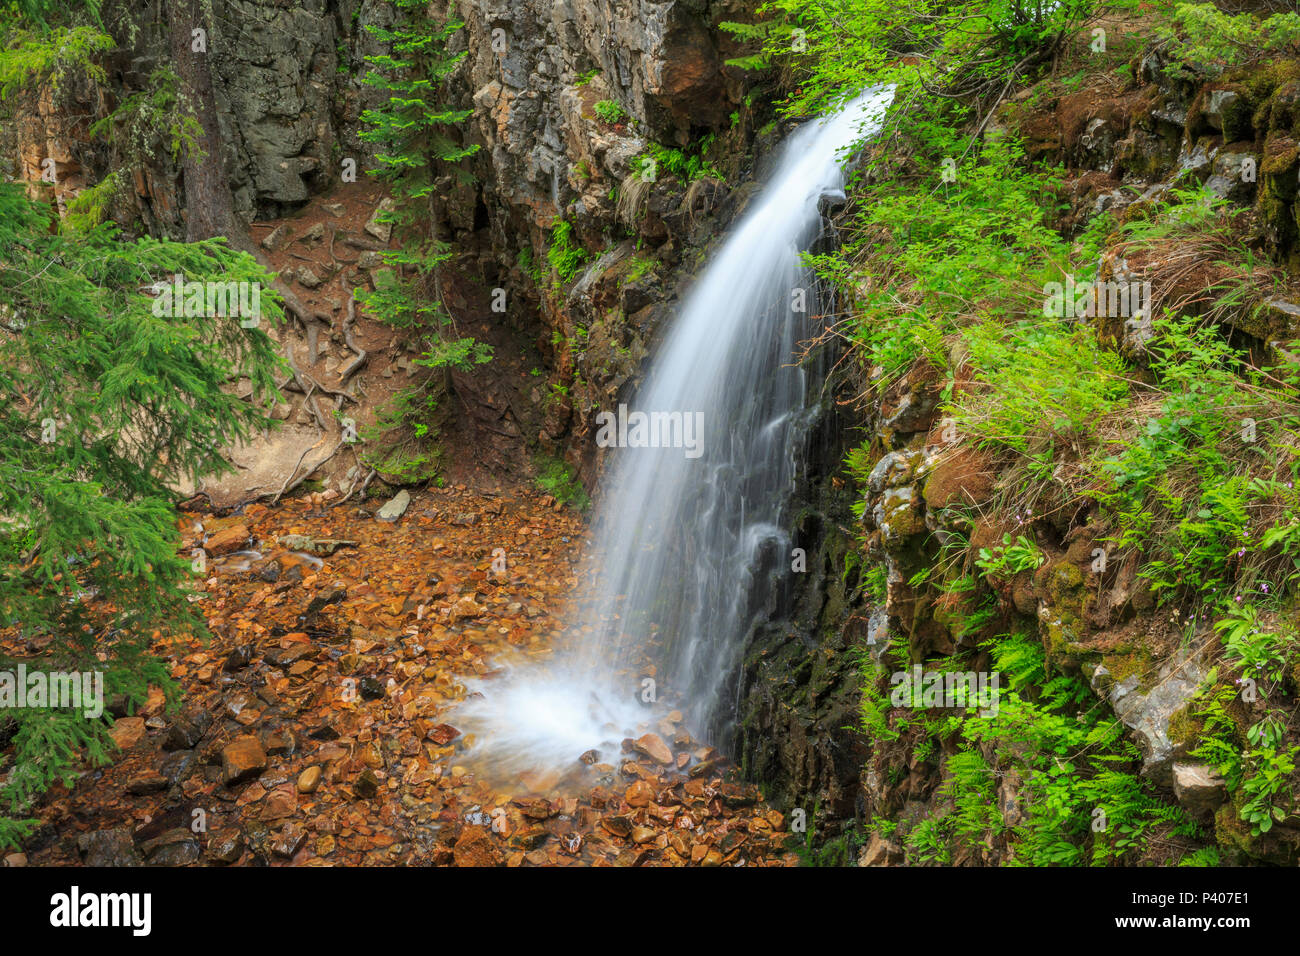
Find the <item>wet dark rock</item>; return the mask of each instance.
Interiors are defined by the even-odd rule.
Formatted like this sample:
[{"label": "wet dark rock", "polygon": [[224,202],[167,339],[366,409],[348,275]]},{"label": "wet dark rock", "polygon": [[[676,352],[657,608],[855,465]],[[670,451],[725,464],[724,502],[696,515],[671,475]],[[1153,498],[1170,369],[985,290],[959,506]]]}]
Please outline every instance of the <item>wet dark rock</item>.
[{"label": "wet dark rock", "polygon": [[186,828],[175,828],[165,832],[159,836],[143,842],[139,847],[151,866],[182,866],[191,864],[197,861],[201,854],[201,848],[196,834]]},{"label": "wet dark rock", "polygon": [[312,740],[321,741],[331,741],[339,739],[340,735],[336,729],[328,724],[323,724],[314,728],[309,732],[309,736]]},{"label": "wet dark rock", "polygon": [[510,837],[509,843],[512,848],[521,849],[527,851],[535,850],[545,844],[550,835],[547,830],[540,826],[533,826],[521,830]]},{"label": "wet dark rock", "polygon": [[231,650],[224,661],[223,670],[227,672],[234,672],[247,667],[252,661],[255,649],[254,644],[248,643],[237,647]]},{"label": "wet dark rock", "polygon": [[192,750],[198,745],[211,726],[213,719],[212,715],[205,710],[192,710],[179,715],[173,723],[163,743],[163,748],[167,750]]},{"label": "wet dark rock", "polygon": [[698,778],[715,772],[723,766],[724,761],[719,758],[702,761],[689,769],[688,776],[691,778]]},{"label": "wet dark rock", "polygon": [[125,828],[116,828],[81,834],[77,839],[77,846],[84,864],[89,867],[129,867],[142,865],[142,860],[136,848],[130,831]]},{"label": "wet dark rock", "polygon": [[272,851],[275,856],[285,859],[292,859],[302,845],[306,838],[306,832],[300,825],[291,823],[282,830],[272,845]]},{"label": "wet dark rock", "polygon": [[304,617],[311,618],[327,606],[339,603],[345,599],[347,595],[346,589],[342,587],[332,587],[324,590],[310,601],[304,613]]},{"label": "wet dark rock", "polygon": [[720,795],[724,806],[733,809],[738,809],[753,806],[758,800],[758,795],[750,790],[730,785],[724,785]]},{"label": "wet dark rock", "polygon": [[196,753],[191,750],[182,750],[173,752],[163,759],[158,767],[158,772],[167,782],[168,786],[177,786],[190,776],[196,766]]},{"label": "wet dark rock", "polygon": [[128,793],[139,796],[160,792],[168,788],[169,782],[166,777],[158,773],[144,772],[131,778],[127,786]]},{"label": "wet dark rock", "polygon": [[353,789],[357,797],[364,799],[372,799],[379,791],[379,781],[373,770],[366,768],[358,777]]},{"label": "wet dark rock", "polygon": [[208,859],[215,863],[226,865],[235,863],[243,853],[245,845],[243,834],[236,828],[228,828],[213,834],[208,843],[207,854]]},{"label": "wet dark rock", "polygon": [[615,836],[627,838],[631,833],[634,825],[630,817],[623,815],[612,815],[602,818],[601,823],[602,827]]},{"label": "wet dark rock", "polygon": [[292,754],[297,750],[297,740],[291,730],[285,728],[270,732],[265,737],[265,750],[269,756],[280,756]]},{"label": "wet dark rock", "polygon": [[257,861],[264,865],[271,854],[274,836],[269,826],[260,820],[252,819],[245,822],[244,837],[247,847]]},{"label": "wet dark rock", "polygon": [[236,739],[222,749],[222,775],[225,786],[232,786],[257,776],[267,768],[267,755],[257,737],[246,735]]},{"label": "wet dark rock", "polygon": [[310,643],[295,643],[286,648],[277,648],[267,651],[265,655],[266,661],[277,668],[286,668],[300,660],[313,657],[319,653],[319,648]]},{"label": "wet dark rock", "polygon": [[368,676],[360,679],[358,687],[359,693],[363,700],[375,700],[382,699],[386,694],[386,689],[384,684],[379,680],[374,677]]}]

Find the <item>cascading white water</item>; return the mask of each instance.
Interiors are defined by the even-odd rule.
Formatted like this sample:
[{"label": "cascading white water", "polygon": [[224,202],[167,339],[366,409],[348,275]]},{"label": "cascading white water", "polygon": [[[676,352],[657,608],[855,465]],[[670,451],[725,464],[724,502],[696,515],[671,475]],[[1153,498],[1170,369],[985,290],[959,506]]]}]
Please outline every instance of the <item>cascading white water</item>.
[{"label": "cascading white water", "polygon": [[[644,664],[655,664],[655,692],[688,714],[688,725],[724,740],[730,711],[721,697],[736,675],[744,640],[770,589],[791,570],[791,544],[783,513],[793,488],[798,445],[809,413],[807,373],[797,364],[796,348],[807,334],[816,303],[813,276],[799,257],[822,233],[821,199],[843,194],[845,151],[878,129],[893,90],[872,90],[833,115],[801,126],[784,144],[772,180],[759,192],[686,299],[626,414],[626,428],[610,429],[626,446],[612,448],[595,534],[596,590],[588,605],[586,634],[574,650],[541,671],[524,669],[473,688],[484,695],[464,707],[462,721],[479,739],[479,747],[514,769],[567,765],[586,749],[633,735],[650,720]],[[637,429],[636,413],[663,413],[654,426]],[[699,420],[699,435],[688,429]]]}]

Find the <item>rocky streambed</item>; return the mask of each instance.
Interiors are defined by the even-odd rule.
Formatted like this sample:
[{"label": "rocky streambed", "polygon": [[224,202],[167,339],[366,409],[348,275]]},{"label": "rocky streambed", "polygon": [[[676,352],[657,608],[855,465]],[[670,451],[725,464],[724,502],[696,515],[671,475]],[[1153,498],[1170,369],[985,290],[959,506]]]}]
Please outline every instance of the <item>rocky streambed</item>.
[{"label": "rocky streambed", "polygon": [[195,600],[207,618],[212,640],[158,638],[154,651],[168,662],[181,698],[170,710],[160,687],[134,715],[110,701],[118,750],[107,767],[87,768],[72,788],[55,787],[38,810],[43,825],[12,863],[111,865],[621,865],[783,865],[794,862],[787,819],[762,801],[756,788],[731,781],[734,770],[713,747],[692,738],[674,712],[658,715],[611,752],[574,754],[571,767],[523,772],[506,781],[477,772],[474,737],[456,726],[456,709],[472,679],[492,679],[503,660],[544,662],[563,638],[567,608],[581,585],[582,518],[530,489],[483,495],[462,486],[338,506],[336,492],[316,493],[272,507],[256,504],[228,517],[181,513],[185,555],[198,554]]}]

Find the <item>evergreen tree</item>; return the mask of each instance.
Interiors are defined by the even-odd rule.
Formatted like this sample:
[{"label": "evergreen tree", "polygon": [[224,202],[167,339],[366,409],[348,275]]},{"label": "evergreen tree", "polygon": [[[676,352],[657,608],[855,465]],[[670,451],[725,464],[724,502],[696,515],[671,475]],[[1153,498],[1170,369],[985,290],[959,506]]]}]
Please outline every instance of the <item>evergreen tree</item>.
[{"label": "evergreen tree", "polygon": [[406,480],[429,478],[435,473],[438,401],[449,389],[449,369],[466,369],[491,360],[491,347],[459,333],[442,303],[437,269],[451,257],[448,245],[432,236],[431,226],[436,177],[448,168],[464,179],[469,175],[456,165],[479,149],[478,144],[460,145],[449,131],[469,118],[470,110],[453,110],[441,101],[444,82],[466,54],[448,52],[447,41],[464,26],[460,21],[434,19],[425,0],[392,0],[398,19],[392,28],[366,27],[392,51],[365,58],[372,68],[363,81],[388,93],[388,101],[361,115],[369,127],[360,138],[376,145],[379,167],[371,172],[390,186],[395,206],[386,216],[400,241],[399,248],[383,254],[393,271],[377,273],[375,291],[358,293],[357,298],[376,318],[419,337],[421,356],[416,362],[443,374],[400,394],[380,419],[380,430],[388,433],[388,448],[373,462],[380,470]]},{"label": "evergreen tree", "polygon": [[[174,489],[180,481],[230,469],[219,450],[272,423],[265,414],[280,363],[264,325],[280,318],[280,309],[259,285],[269,278],[252,258],[216,239],[190,244],[146,239],[124,242],[110,223],[79,230],[57,223],[49,206],[29,199],[19,184],[0,184],[0,563],[0,631],[10,645],[37,651],[28,669],[103,672],[106,695],[125,695],[129,706],[144,699],[149,684],[171,689],[164,667],[150,652],[153,643],[170,635],[202,634],[205,621],[186,597],[191,564],[179,555]],[[107,723],[68,709],[13,709],[0,713],[0,739],[9,739],[10,763],[0,788],[0,845],[15,843],[26,825],[2,814],[22,814],[45,787],[74,775],[80,753],[99,761],[108,755]],[[193,290],[233,290],[227,283],[249,283],[260,292],[260,316],[217,307]],[[250,401],[223,387],[240,375],[254,386]],[[187,297],[155,296],[162,283],[173,289],[176,275],[186,284]],[[16,670],[17,661],[0,653],[0,672]]]}]

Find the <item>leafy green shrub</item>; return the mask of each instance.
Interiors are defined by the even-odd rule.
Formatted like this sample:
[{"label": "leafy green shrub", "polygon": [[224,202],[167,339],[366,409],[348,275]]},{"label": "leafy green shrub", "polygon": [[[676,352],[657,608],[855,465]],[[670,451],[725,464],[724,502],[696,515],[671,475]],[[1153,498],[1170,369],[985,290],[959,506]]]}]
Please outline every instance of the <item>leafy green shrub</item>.
[{"label": "leafy green shrub", "polygon": [[665,171],[685,182],[693,182],[701,178],[725,179],[721,172],[704,157],[715,138],[712,133],[701,139],[694,149],[689,152],[652,143],[648,146],[647,150],[633,165],[643,179],[655,179]]},{"label": "leafy green shrub", "polygon": [[1128,394],[1123,361],[1113,352],[1101,348],[1091,327],[1041,319],[1009,325],[989,321],[963,332],[973,366],[979,371],[978,385],[955,401],[954,418],[986,446],[1006,448],[1045,465],[1051,463],[1055,448],[1088,446],[1096,439],[1099,422],[1125,404]]},{"label": "leafy green shrub", "polygon": [[596,103],[593,108],[598,117],[607,124],[614,125],[620,122],[628,115],[618,102],[611,100],[601,100]]},{"label": "leafy green shrub", "polygon": [[843,242],[835,252],[805,257],[818,272],[841,287],[853,308],[842,330],[860,351],[864,365],[876,367],[874,379],[878,387],[886,385],[922,357],[942,371],[949,365],[946,340],[957,331],[955,315],[983,315],[994,321],[1021,315],[1041,326],[1042,290],[1046,282],[1060,275],[1069,247],[1046,223],[1056,173],[1019,168],[1024,152],[1007,140],[984,144],[967,161],[953,166],[955,182],[940,182],[942,160],[976,149],[970,140],[932,124],[919,129],[914,163],[928,178],[919,184],[914,177],[895,177],[872,183],[843,232]]},{"label": "leafy green shrub", "polygon": [[1242,757],[1243,773],[1241,787],[1244,798],[1240,812],[1241,819],[1250,824],[1256,836],[1270,831],[1275,822],[1283,822],[1295,809],[1295,798],[1292,781],[1300,746],[1286,746],[1283,742],[1287,714],[1270,714],[1250,727],[1246,737],[1252,746]]},{"label": "leafy green shrub", "polygon": [[1022,535],[1017,536],[1013,543],[1010,533],[1003,533],[1003,545],[992,548],[980,548],[975,562],[987,578],[1010,578],[1023,571],[1037,569],[1045,558],[1035,544]]},{"label": "leafy green shrub", "polygon": [[1062,0],[1056,3],[1023,3],[1018,0],[925,0],[902,5],[890,0],[831,0],[810,5],[799,0],[772,0],[759,8],[760,21],[753,24],[726,23],[725,28],[742,40],[762,43],[762,52],[735,60],[737,66],[756,68],[779,63],[792,73],[790,112],[800,116],[815,113],[875,84],[890,82],[899,85],[901,95],[943,84],[967,94],[1001,89],[1010,78],[1036,64],[1047,62],[1094,12],[1095,0]]},{"label": "leafy green shrub", "polygon": [[1234,66],[1284,52],[1300,53],[1300,14],[1293,11],[1275,13],[1267,17],[1252,12],[1230,13],[1221,10],[1212,2],[1175,3],[1168,22],[1160,25],[1160,35],[1168,44],[1173,55],[1179,59],[1216,69]]},{"label": "leafy green shrub", "polygon": [[1171,596],[1186,589],[1207,598],[1232,586],[1234,555],[1252,544],[1248,521],[1252,486],[1246,473],[1250,454],[1267,454],[1268,442],[1243,443],[1241,422],[1253,414],[1263,419],[1261,396],[1250,388],[1251,377],[1239,353],[1222,341],[1216,330],[1188,318],[1177,319],[1156,319],[1157,338],[1149,348],[1161,403],[1134,437],[1119,444],[1117,454],[1100,459],[1094,467],[1102,483],[1095,495],[1116,518],[1120,531],[1114,539],[1121,548],[1138,547],[1148,557],[1142,571],[1156,592]]},{"label": "leafy green shrub", "polygon": [[1214,623],[1214,630],[1219,633],[1223,641],[1227,661],[1253,678],[1278,682],[1296,649],[1296,638],[1278,632],[1263,630],[1256,605],[1250,602],[1227,603],[1224,615]]},{"label": "leafy green shrub", "polygon": [[547,259],[558,280],[566,283],[572,281],[591,258],[590,254],[576,241],[572,225],[561,218],[553,225],[547,253]]},{"label": "leafy green shrub", "polygon": [[[1197,828],[1176,805],[1165,804],[1136,772],[1141,754],[1124,736],[1124,727],[1078,676],[1049,675],[1043,649],[1035,635],[1017,632],[983,642],[1001,679],[997,712],[973,710],[939,720],[910,718],[905,711],[891,711],[878,688],[880,671],[863,667],[863,728],[875,742],[897,739],[898,728],[920,725],[933,745],[944,743],[946,775],[941,794],[952,809],[913,828],[903,840],[910,863],[950,863],[957,847],[975,851],[1004,841],[1013,860],[1022,866],[1104,864],[1131,861],[1148,850],[1157,835],[1195,836]],[[1021,783],[1015,795],[1017,822],[1008,828],[996,781],[1012,773]]]}]

